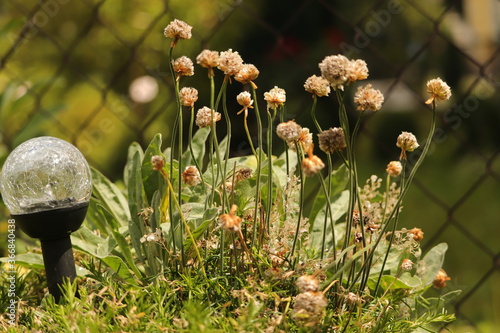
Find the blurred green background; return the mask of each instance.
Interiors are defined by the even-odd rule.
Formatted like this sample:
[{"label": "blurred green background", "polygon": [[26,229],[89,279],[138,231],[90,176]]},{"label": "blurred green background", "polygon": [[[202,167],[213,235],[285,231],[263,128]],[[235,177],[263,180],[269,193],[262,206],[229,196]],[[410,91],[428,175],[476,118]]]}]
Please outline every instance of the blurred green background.
[{"label": "blurred green background", "polygon": [[[310,114],[311,98],[303,89],[304,79],[319,72],[317,65],[325,56],[339,53],[366,60],[370,69],[370,82],[385,93],[386,103],[381,111],[365,119],[357,149],[362,178],[383,174],[387,163],[399,156],[394,140],[402,130],[411,131],[421,138],[425,137],[429,125],[430,111],[424,106],[426,80],[440,76],[452,87],[453,99],[440,104],[438,128],[430,153],[405,201],[401,226],[422,228],[425,232],[424,249],[444,241],[450,245],[444,268],[452,278],[448,288],[464,290],[454,307],[459,319],[448,328],[456,332],[491,332],[500,325],[500,245],[500,204],[499,112],[500,98],[500,2],[496,0],[349,1],[305,0],[244,1],[240,0],[98,0],[4,0],[0,5],[0,166],[12,149],[25,140],[42,135],[50,135],[66,139],[79,147],[91,164],[112,179],[120,180],[129,144],[135,140],[145,146],[157,132],[163,133],[167,145],[175,113],[175,102],[168,70],[167,55],[170,41],[163,37],[163,29],[175,17],[193,25],[193,39],[179,43],[173,55],[194,57],[205,48],[221,51],[231,48],[238,51],[246,62],[255,64],[262,72],[256,82],[262,94],[276,85],[287,90],[287,117],[311,128]],[[229,108],[234,111],[233,125],[235,134],[232,149],[234,155],[249,154],[249,147],[241,133],[243,129],[235,100],[230,100]],[[208,102],[208,84],[205,70],[196,65],[195,76],[184,79],[182,84],[196,87],[200,92],[199,108]],[[325,97],[318,104],[318,117],[324,127],[337,126],[336,103]],[[6,240],[7,209],[1,205],[0,238]],[[242,89],[240,84],[233,84],[228,95],[233,96]],[[19,242],[18,253],[24,251],[24,243]]]}]

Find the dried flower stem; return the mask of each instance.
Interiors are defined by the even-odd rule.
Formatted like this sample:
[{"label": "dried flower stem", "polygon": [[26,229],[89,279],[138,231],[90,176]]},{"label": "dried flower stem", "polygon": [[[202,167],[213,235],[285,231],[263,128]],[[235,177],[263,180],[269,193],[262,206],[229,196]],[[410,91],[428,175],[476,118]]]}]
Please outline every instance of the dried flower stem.
[{"label": "dried flower stem", "polygon": [[[188,136],[189,134],[189,142],[188,144],[191,155],[192,158],[196,167],[200,172],[200,175],[201,181],[205,195],[206,197],[207,193],[207,188],[204,180],[203,175],[202,169],[200,164],[196,158],[194,152],[192,145],[193,133],[192,134],[194,123],[194,106],[192,106],[191,109],[190,123]],[[207,208],[207,204],[208,204],[207,200],[205,200],[205,209]],[[201,164],[203,164],[203,161],[201,161]]]}]

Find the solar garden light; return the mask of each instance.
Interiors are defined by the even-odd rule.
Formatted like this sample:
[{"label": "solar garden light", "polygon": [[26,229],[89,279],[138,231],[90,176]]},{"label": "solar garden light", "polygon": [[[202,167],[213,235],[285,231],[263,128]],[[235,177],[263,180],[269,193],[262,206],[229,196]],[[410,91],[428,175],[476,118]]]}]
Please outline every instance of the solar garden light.
[{"label": "solar garden light", "polygon": [[61,295],[60,287],[64,279],[75,280],[76,272],[70,237],[71,232],[76,231],[82,224],[88,208],[92,188],[90,167],[82,154],[74,145],[60,139],[46,136],[32,139],[23,143],[13,150],[6,160],[2,170],[0,184],[3,199],[18,227],[30,237],[40,239],[49,291],[58,303]]}]

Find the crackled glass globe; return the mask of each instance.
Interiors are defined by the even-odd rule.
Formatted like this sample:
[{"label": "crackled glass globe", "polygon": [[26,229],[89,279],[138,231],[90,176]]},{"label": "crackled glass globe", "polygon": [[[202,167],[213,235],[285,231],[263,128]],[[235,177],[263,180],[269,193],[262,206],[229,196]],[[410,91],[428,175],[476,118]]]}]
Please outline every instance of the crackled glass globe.
[{"label": "crackled glass globe", "polygon": [[90,167],[82,154],[74,145],[60,139],[46,136],[32,139],[23,143],[13,150],[6,160],[2,170],[0,184],[3,200],[10,211],[11,215],[29,214],[63,208],[76,207],[89,202],[92,188]]}]

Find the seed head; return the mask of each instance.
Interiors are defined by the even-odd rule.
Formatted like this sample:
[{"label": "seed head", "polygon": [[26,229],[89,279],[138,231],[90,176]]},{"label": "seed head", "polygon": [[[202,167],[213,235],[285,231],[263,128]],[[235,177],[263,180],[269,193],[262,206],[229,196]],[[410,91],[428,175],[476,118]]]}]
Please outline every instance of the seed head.
[{"label": "seed head", "polygon": [[297,279],[296,284],[298,288],[301,293],[309,291],[315,292],[318,291],[320,283],[318,279],[312,275],[305,275],[301,276]]},{"label": "seed head", "polygon": [[348,71],[350,64],[349,59],[344,56],[339,54],[325,57],[323,61],[319,64],[319,68],[321,72],[322,77],[326,79],[334,89],[344,90],[343,84],[344,85],[348,79]]},{"label": "seed head", "polygon": [[354,97],[354,101],[357,105],[357,110],[362,111],[369,111],[367,110],[377,111],[381,108],[384,101],[384,97],[380,90],[373,89],[370,83],[364,87],[358,87],[357,91]]},{"label": "seed head", "polygon": [[408,230],[409,235],[410,234],[412,234],[414,240],[418,242],[420,242],[424,237],[424,232],[419,228],[414,228],[410,230]]},{"label": "seed head", "polygon": [[452,280],[451,279],[443,269],[440,269],[435,278],[433,282],[433,286],[438,289],[441,289],[446,287],[447,285],[446,281]]},{"label": "seed head", "polygon": [[[312,151],[313,145],[313,137],[308,128],[304,127],[301,131],[298,140],[297,138],[297,143],[302,147],[303,151],[307,152]],[[294,151],[296,150],[295,143],[292,141],[287,141],[288,145],[290,149]]]},{"label": "seed head", "polygon": [[295,298],[295,301],[293,309],[293,314],[295,318],[300,319],[312,319],[320,317],[328,304],[328,302],[326,298],[322,292],[307,291],[297,295]]},{"label": "seed head", "polygon": [[235,75],[239,72],[240,68],[243,64],[243,60],[237,51],[232,51],[232,49],[227,50],[229,51],[224,51],[220,53],[219,57],[218,68],[226,74],[231,76]]},{"label": "seed head", "polygon": [[386,170],[389,175],[393,177],[396,177],[400,175],[402,171],[402,165],[400,161],[391,161],[387,166]]},{"label": "seed head", "polygon": [[164,35],[165,37],[173,39],[172,44],[171,42],[171,47],[175,47],[178,40],[183,39],[190,39],[192,36],[191,31],[192,27],[185,22],[177,19],[174,19],[164,30]]},{"label": "seed head", "polygon": [[240,66],[239,70],[235,75],[234,77],[236,81],[243,83],[243,84],[250,83],[256,88],[256,85],[252,82],[258,77],[259,73],[259,70],[252,64],[244,64]]},{"label": "seed head", "polygon": [[309,156],[303,159],[302,162],[302,169],[304,173],[307,177],[312,177],[322,170],[325,166],[325,165],[319,157],[315,155],[309,155]]},{"label": "seed head", "polygon": [[352,292],[349,292],[345,297],[346,303],[350,305],[357,304],[361,302],[362,300],[358,295]]},{"label": "seed head", "polygon": [[237,95],[237,101],[242,107],[243,105],[243,109],[238,112],[237,114],[239,114],[244,111],[247,111],[249,107],[250,108],[253,108],[253,100],[250,93],[246,91],[244,91]]},{"label": "seed head", "polygon": [[328,81],[322,77],[319,77],[315,75],[311,75],[305,82],[304,87],[306,91],[310,93],[319,97],[326,96],[328,96],[330,92],[330,85]]},{"label": "seed head", "polygon": [[368,69],[367,65],[365,61],[360,59],[356,59],[358,60],[351,60],[348,67],[347,71],[347,75],[348,81],[352,82],[366,79],[368,76]]},{"label": "seed head", "polygon": [[252,169],[250,168],[242,168],[238,170],[235,175],[235,181],[237,182],[248,179],[252,176]]},{"label": "seed head", "polygon": [[158,171],[162,169],[165,163],[164,159],[163,158],[161,155],[154,155],[153,157],[152,155],[151,161],[153,168],[153,170]]},{"label": "seed head", "polygon": [[199,170],[194,166],[188,166],[182,174],[182,179],[184,183],[190,186],[194,186],[199,184],[201,183],[201,179]]},{"label": "seed head", "polygon": [[441,78],[437,78],[431,80],[427,82],[427,92],[431,94],[431,96],[426,102],[426,104],[431,104],[434,100],[439,101],[448,100],[451,96],[451,89]]},{"label": "seed head", "polygon": [[176,59],[172,62],[174,71],[175,72],[177,73],[177,78],[178,80],[180,76],[190,76],[194,75],[194,67],[193,63],[191,59],[185,56],[181,56],[181,57]]},{"label": "seed head", "polygon": [[401,269],[404,271],[410,271],[413,267],[413,262],[409,259],[403,259],[401,266]]},{"label": "seed head", "polygon": [[319,147],[323,152],[328,153],[333,153],[337,150],[342,150],[347,146],[346,143],[343,129],[339,127],[334,127],[324,131],[318,134]]},{"label": "seed head", "polygon": [[240,217],[235,215],[236,209],[237,211],[237,206],[233,204],[229,213],[230,214],[223,214],[219,216],[219,225],[225,230],[231,231],[232,232],[236,232],[240,230],[241,222],[242,221]]},{"label": "seed head", "polygon": [[200,127],[200,128],[207,127],[211,125],[213,120],[214,125],[217,121],[221,120],[221,115],[219,112],[215,112],[209,108],[205,106],[197,111],[196,120],[196,125]]},{"label": "seed head", "polygon": [[270,109],[275,109],[281,106],[283,106],[286,101],[286,94],[285,90],[276,86],[269,91],[264,93],[264,98],[267,103],[267,108]]},{"label": "seed head", "polygon": [[218,66],[219,62],[219,52],[206,49],[204,49],[196,58],[197,64],[198,64],[205,68],[214,68]]},{"label": "seed head", "polygon": [[396,146],[402,149],[400,157],[400,159],[406,159],[406,151],[411,152],[418,148],[420,146],[419,145],[416,138],[412,133],[403,131],[398,137],[397,140]]},{"label": "seed head", "polygon": [[293,142],[299,139],[302,131],[302,127],[295,122],[294,120],[291,120],[287,122],[283,122],[279,124],[278,125],[276,130],[278,137],[288,142]]},{"label": "seed head", "polygon": [[183,87],[179,92],[180,99],[183,106],[186,106],[193,107],[195,102],[198,100],[198,90],[194,88],[190,87]]}]

